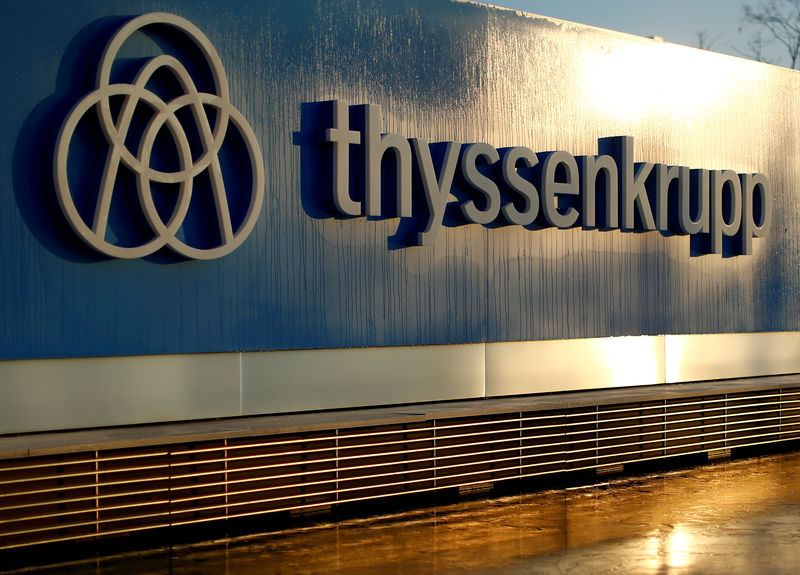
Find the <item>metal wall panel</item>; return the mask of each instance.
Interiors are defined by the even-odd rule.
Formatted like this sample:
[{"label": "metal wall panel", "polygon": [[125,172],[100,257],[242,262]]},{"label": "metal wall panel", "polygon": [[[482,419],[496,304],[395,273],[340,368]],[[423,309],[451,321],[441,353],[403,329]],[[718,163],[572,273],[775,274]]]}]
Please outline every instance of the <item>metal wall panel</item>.
[{"label": "metal wall panel", "polygon": [[242,354],[242,394],[244,415],[392,404],[423,402],[484,397],[484,344],[470,344],[453,346],[388,347],[339,350],[312,350]]},{"label": "metal wall panel", "polygon": [[[367,2],[294,0],[213,5],[195,0],[110,1],[72,4],[38,0],[6,6],[0,36],[0,358],[0,432],[22,431],[483,396],[797,371],[795,334],[800,328],[800,152],[797,72],[704,51],[467,2],[403,0]],[[215,260],[192,260],[161,251],[139,259],[113,259],[95,253],[74,234],[61,211],[52,173],[58,132],[73,107],[93,89],[98,62],[108,40],[130,17],[159,10],[186,18],[207,35],[227,73],[231,104],[251,126],[265,167],[264,203],[252,233],[237,251]],[[330,150],[313,141],[326,128],[326,100],[381,106],[380,131],[433,142],[487,143],[497,149],[524,145],[537,152],[564,150],[575,156],[597,154],[600,137],[631,136],[635,161],[767,175],[771,184],[773,220],[767,237],[754,239],[752,255],[704,255],[700,239],[671,233],[488,224],[468,224],[448,216],[431,246],[409,247],[397,239],[420,223],[418,217],[343,217],[323,208],[331,185]],[[135,39],[118,71],[180,43],[163,26]],[[79,153],[80,171],[100,180],[102,170]],[[417,216],[428,208],[416,180],[411,205]],[[735,334],[783,332],[744,340]],[[441,146],[431,148],[439,174]],[[745,347],[730,358],[730,340]],[[451,201],[468,199],[458,188]],[[79,361],[46,358],[103,358]]]},{"label": "metal wall panel", "polygon": [[[188,0],[141,2],[116,1],[73,4],[34,1],[7,6],[2,28],[0,167],[0,358],[26,358],[470,343],[615,336],[796,330],[800,328],[798,201],[798,72],[694,49],[470,3],[439,1],[316,2],[301,0],[214,5]],[[562,149],[575,155],[596,154],[598,137],[632,135],[636,160],[766,174],[772,183],[774,217],[769,236],[756,239],[752,256],[695,255],[690,237],[580,229],[529,229],[518,226],[445,225],[432,246],[398,248],[389,240],[402,222],[397,218],[334,218],[315,211],[325,170],[304,160],[303,134],[315,130],[313,103],[331,99],[382,105],[382,130],[431,141],[486,142],[497,148],[524,144],[535,151]],[[98,56],[110,34],[128,17],[154,9],[179,14],[201,28],[218,51],[231,85],[231,102],[252,125],[266,168],[266,197],[252,236],[233,254],[211,261],[184,260],[159,253],[140,260],[115,260],[96,255],[71,233],[54,200],[51,169],[55,136],[70,107],[91,89]]]},{"label": "metal wall panel", "polygon": [[486,393],[489,397],[547,392],[657,384],[664,383],[665,361],[663,336],[628,337],[494,343],[486,344]]},{"label": "metal wall panel", "polygon": [[795,373],[800,372],[800,332],[788,333],[718,334],[666,336],[665,341],[667,362],[666,381],[668,383]]},{"label": "metal wall panel", "polygon": [[800,333],[718,334],[598,338],[480,344],[183,355],[0,361],[0,434],[61,429],[305,411],[376,405],[385,405],[684,382],[800,372]]},{"label": "metal wall panel", "polygon": [[0,433],[11,433],[221,417],[240,415],[239,358],[237,354],[201,354],[195,355],[32,360],[0,361]]}]

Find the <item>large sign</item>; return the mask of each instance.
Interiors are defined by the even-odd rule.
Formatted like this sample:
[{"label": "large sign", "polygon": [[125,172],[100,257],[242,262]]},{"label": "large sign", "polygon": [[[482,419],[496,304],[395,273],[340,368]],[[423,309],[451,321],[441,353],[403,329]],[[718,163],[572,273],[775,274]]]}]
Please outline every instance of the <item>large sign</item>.
[{"label": "large sign", "polygon": [[[537,154],[522,145],[499,150],[487,143],[441,142],[432,148],[443,150],[438,169],[434,164],[431,145],[424,139],[382,132],[380,105],[356,106],[362,130],[349,129],[350,108],[345,101],[332,101],[331,124],[319,129],[319,141],[329,145],[332,153],[330,176],[331,205],[340,216],[354,216],[415,218],[412,185],[419,181],[425,214],[421,216],[419,229],[411,231],[411,243],[431,246],[442,226],[452,193],[465,198],[451,206],[464,223],[529,226],[536,225],[565,229],[573,227],[651,231],[706,236],[709,253],[722,254],[723,238],[737,237],[733,253],[752,254],[752,238],[764,236],[771,222],[771,193],[768,179],[762,174],[737,174],[731,170],[691,170],[687,167],[635,161],[633,137],[600,138],[597,146],[609,154],[575,157],[565,150]],[[388,154],[394,162],[394,205],[387,210],[382,201],[382,164]],[[351,185],[351,171],[362,177]],[[354,201],[354,191],[364,197]],[[357,144],[359,152],[350,149]]]},{"label": "large sign", "polygon": [[[118,1],[52,4],[33,0],[8,6],[0,26],[0,86],[0,358],[7,360],[503,343],[634,336],[793,331],[800,329],[800,146],[800,123],[791,96],[800,90],[798,73],[732,57],[466,2],[405,0],[283,0],[210,5],[187,0],[153,4],[154,13],[140,14]],[[681,70],[665,81],[663,69]]]}]

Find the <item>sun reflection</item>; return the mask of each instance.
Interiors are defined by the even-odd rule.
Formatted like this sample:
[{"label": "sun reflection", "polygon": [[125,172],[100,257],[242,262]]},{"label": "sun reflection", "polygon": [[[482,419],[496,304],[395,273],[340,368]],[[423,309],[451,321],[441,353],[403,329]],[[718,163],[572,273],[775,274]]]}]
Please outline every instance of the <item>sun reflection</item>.
[{"label": "sun reflection", "polygon": [[661,532],[648,536],[643,545],[647,557],[649,566],[656,569],[671,568],[678,568],[690,566],[693,543],[693,536],[687,527],[683,525],[676,525],[668,532]]},{"label": "sun reflection", "polygon": [[678,525],[670,535],[667,542],[667,550],[668,552],[667,559],[669,567],[684,567],[689,564],[693,538],[689,531],[684,526]]},{"label": "sun reflection", "polygon": [[644,543],[644,548],[646,553],[649,558],[649,566],[654,567],[660,567],[662,563],[660,555],[661,543],[661,537],[658,535],[652,535],[647,538]]},{"label": "sun reflection", "polygon": [[[742,62],[722,55],[698,51],[682,46],[661,43],[656,40],[634,43],[627,40],[616,44],[587,47],[579,59],[581,95],[595,114],[604,115],[619,121],[630,122],[640,121],[654,114],[661,118],[676,117],[685,121],[704,113],[713,107],[723,107],[727,99],[741,89],[740,75]],[[699,67],[696,61],[701,58],[715,60]]]},{"label": "sun reflection", "polygon": [[660,337],[637,337],[615,337],[598,339],[595,343],[598,353],[607,370],[609,380],[616,386],[638,385],[663,383],[663,356],[661,351],[663,343]]}]

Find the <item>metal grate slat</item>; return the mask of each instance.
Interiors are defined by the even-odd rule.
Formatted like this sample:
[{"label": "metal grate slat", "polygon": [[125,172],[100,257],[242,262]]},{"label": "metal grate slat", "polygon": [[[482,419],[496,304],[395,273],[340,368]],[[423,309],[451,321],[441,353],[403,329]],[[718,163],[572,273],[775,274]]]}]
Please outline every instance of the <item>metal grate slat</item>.
[{"label": "metal grate slat", "polygon": [[720,450],[800,440],[800,388],[689,397],[637,403],[589,406],[543,412],[496,413],[346,429],[336,429],[264,437],[227,438],[193,443],[0,460],[0,550],[47,543],[80,540],[264,514],[307,509],[535,477],[560,472],[590,470]]}]

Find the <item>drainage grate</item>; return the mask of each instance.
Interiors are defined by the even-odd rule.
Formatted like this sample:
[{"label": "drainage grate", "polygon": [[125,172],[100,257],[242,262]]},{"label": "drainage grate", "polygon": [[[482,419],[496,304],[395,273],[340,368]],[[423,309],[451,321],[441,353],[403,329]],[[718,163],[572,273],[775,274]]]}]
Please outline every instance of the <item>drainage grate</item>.
[{"label": "drainage grate", "polygon": [[0,461],[0,549],[125,534],[137,531],[194,524],[285,511],[308,509],[457,487],[463,493],[502,481],[576,470],[616,471],[626,464],[703,453],[716,457],[733,449],[800,439],[800,392],[799,388],[716,395],[557,410],[490,414],[349,429],[334,429],[295,434],[228,439],[145,448],[100,451]]}]

